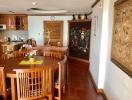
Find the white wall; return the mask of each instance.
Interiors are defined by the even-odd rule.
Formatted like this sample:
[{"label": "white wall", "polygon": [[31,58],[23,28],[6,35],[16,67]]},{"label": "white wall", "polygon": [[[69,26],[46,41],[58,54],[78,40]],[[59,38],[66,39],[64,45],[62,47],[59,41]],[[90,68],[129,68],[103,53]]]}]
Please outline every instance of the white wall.
[{"label": "white wall", "polygon": [[[113,19],[113,5],[115,0],[103,0],[103,9],[102,7],[103,14],[101,13],[97,13],[100,11],[98,7],[99,5],[99,4],[94,7],[93,10],[93,14],[92,16],[96,15],[100,16],[100,20],[102,17],[102,21],[97,22],[99,23],[99,25],[103,24],[102,25],[97,27],[98,33],[95,37],[93,34],[93,32],[92,31],[91,40],[91,44],[90,61],[90,70],[98,87],[99,88],[103,88],[109,100],[132,100],[132,79],[117,66],[111,62],[110,58],[111,48],[112,33]],[[100,29],[101,31],[101,32],[99,31]],[[99,37],[98,35],[99,33]],[[103,45],[104,43],[104,47]],[[103,51],[104,49],[104,53]],[[101,80],[102,78],[102,82]]]},{"label": "white wall", "polygon": [[[37,41],[37,45],[43,45],[44,43],[44,31],[43,22],[46,20],[51,20],[50,17],[52,16],[28,16],[28,24],[29,38],[35,38]],[[68,45],[68,20],[71,20],[72,18],[72,16],[55,16],[55,20],[59,20],[64,21],[63,28],[63,45],[66,46]]]},{"label": "white wall", "polygon": [[[98,86],[99,76],[99,68],[100,66],[99,67],[100,59],[100,50],[101,42],[101,38],[102,24],[99,23],[102,23],[102,15],[103,9],[98,7],[100,6],[100,2],[91,10],[93,11],[92,16],[92,26],[91,37],[90,52],[90,72],[91,72],[97,86]],[[95,21],[96,18],[96,22]],[[96,23],[96,25],[94,24]]]}]

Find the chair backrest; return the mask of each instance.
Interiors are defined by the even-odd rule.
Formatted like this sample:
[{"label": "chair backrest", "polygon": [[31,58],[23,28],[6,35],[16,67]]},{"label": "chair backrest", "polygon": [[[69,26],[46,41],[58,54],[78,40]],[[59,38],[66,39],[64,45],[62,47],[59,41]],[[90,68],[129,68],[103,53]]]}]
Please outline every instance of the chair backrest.
[{"label": "chair backrest", "polygon": [[55,58],[61,59],[62,58],[64,54],[61,52],[57,51],[53,51],[49,50],[51,51],[45,50],[47,51],[44,51],[43,55],[46,56],[50,57]]},{"label": "chair backrest", "polygon": [[52,53],[52,56],[55,58],[61,59],[63,57],[63,53],[58,51],[59,52],[55,51]]},{"label": "chair backrest", "polygon": [[52,94],[52,69],[51,67],[47,67],[43,66],[45,67],[37,67],[30,69],[17,69],[15,70],[17,75],[17,88],[18,100],[24,100],[22,99],[26,100],[25,99],[27,100],[42,98],[49,95],[51,92]]},{"label": "chair backrest", "polygon": [[6,84],[5,76],[4,67],[0,67],[0,81],[1,79],[0,84],[0,93],[2,93],[3,97],[6,98],[7,97]]},{"label": "chair backrest", "polygon": [[52,57],[53,53],[54,52],[46,50],[43,52],[43,56]]},{"label": "chair backrest", "polygon": [[66,73],[67,61],[67,57],[68,56],[64,55],[64,59],[62,61],[58,62],[59,66],[59,71],[58,80],[58,84],[61,84],[62,85],[66,83]]},{"label": "chair backrest", "polygon": [[12,52],[14,53],[14,57],[23,57],[30,52],[29,50],[26,50],[22,51],[16,51]]}]

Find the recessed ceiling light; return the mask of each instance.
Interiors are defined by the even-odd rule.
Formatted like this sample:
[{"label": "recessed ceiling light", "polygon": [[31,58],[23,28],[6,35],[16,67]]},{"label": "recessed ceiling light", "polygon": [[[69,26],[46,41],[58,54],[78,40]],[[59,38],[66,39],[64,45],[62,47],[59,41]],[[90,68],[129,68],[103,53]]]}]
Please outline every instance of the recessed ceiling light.
[{"label": "recessed ceiling light", "polygon": [[31,5],[37,5],[37,2],[35,1],[31,3],[33,4]]},{"label": "recessed ceiling light", "polygon": [[55,9],[51,10],[53,9],[48,9],[36,8],[31,8],[26,10],[31,12],[38,13],[45,13],[49,14],[54,13],[64,13],[68,11],[63,9],[59,9],[53,10]]}]

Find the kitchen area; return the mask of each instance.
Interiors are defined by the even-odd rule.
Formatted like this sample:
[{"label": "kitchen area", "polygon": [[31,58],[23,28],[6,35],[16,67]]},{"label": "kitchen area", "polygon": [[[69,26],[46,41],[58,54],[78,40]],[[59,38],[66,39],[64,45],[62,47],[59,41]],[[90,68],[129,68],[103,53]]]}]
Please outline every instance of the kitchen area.
[{"label": "kitchen area", "polygon": [[10,52],[19,50],[22,45],[27,41],[28,37],[28,29],[27,25],[28,27],[27,15],[21,15],[23,14],[18,15],[10,14],[3,14],[1,15],[0,16],[0,54],[1,56],[4,52],[4,54],[8,52],[8,53]]}]

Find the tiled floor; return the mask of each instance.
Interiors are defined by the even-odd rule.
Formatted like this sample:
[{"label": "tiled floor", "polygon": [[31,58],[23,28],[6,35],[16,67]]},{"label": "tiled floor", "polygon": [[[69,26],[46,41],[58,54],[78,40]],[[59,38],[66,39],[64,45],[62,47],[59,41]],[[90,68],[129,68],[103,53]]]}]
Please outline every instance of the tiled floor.
[{"label": "tiled floor", "polygon": [[69,65],[67,69],[68,70],[67,73],[68,71],[67,76],[68,76],[67,79],[67,85],[66,92],[64,95],[63,93],[62,100],[104,100],[103,96],[99,94],[97,94],[90,78],[88,68],[88,64],[86,63],[79,62],[75,60],[69,60]]}]

